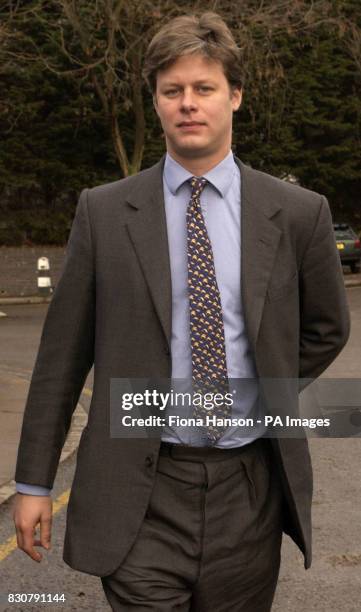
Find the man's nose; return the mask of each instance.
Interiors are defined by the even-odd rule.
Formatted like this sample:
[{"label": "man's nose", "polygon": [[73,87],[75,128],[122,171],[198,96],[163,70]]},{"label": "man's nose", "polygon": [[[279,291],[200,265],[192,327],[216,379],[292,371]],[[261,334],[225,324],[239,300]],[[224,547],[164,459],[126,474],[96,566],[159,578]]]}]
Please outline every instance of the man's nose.
[{"label": "man's nose", "polygon": [[196,98],[193,91],[185,89],[183,93],[181,100],[181,104],[182,110],[187,111],[193,110],[196,109],[197,105]]}]

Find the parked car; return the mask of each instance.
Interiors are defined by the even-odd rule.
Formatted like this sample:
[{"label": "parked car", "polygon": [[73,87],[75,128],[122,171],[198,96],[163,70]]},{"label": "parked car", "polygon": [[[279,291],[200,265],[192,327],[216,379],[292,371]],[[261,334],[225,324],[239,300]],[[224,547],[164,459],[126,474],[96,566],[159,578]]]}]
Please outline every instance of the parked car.
[{"label": "parked car", "polygon": [[352,273],[360,272],[361,266],[361,243],[358,236],[351,226],[345,223],[335,223],[333,224],[335,235],[336,243],[340,256],[342,265],[349,265]]}]

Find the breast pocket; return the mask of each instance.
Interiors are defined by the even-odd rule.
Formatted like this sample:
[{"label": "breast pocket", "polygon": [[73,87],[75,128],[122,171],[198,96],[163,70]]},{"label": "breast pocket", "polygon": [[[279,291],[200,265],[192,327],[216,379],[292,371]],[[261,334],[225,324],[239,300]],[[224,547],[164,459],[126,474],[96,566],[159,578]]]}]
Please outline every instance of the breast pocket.
[{"label": "breast pocket", "polygon": [[275,282],[271,284],[268,288],[267,293],[267,300],[270,301],[279,300],[286,297],[294,292],[298,289],[298,276],[296,272],[293,276],[284,282],[280,284]]}]

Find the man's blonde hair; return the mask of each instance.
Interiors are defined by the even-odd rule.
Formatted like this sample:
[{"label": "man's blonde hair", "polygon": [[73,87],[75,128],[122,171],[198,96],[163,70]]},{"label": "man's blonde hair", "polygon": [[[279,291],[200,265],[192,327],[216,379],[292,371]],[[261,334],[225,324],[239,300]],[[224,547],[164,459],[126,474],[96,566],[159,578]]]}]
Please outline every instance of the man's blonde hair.
[{"label": "man's blonde hair", "polygon": [[155,94],[157,72],[170,66],[181,56],[198,53],[207,58],[218,61],[222,64],[224,73],[231,88],[242,89],[242,76],[240,50],[236,44],[229,28],[220,16],[212,12],[206,12],[199,16],[193,15],[185,15],[177,17],[168,22],[155,34],[148,47],[145,57],[143,75],[152,93]]}]

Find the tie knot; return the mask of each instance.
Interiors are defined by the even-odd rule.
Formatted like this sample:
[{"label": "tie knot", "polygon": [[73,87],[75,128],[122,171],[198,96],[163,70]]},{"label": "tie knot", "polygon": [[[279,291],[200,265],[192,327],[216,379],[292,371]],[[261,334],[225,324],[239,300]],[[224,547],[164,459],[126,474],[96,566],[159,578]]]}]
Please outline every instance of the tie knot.
[{"label": "tie knot", "polygon": [[200,196],[208,180],[203,177],[197,177],[193,176],[190,180],[190,184],[192,189],[192,192],[191,197],[194,198]]}]

